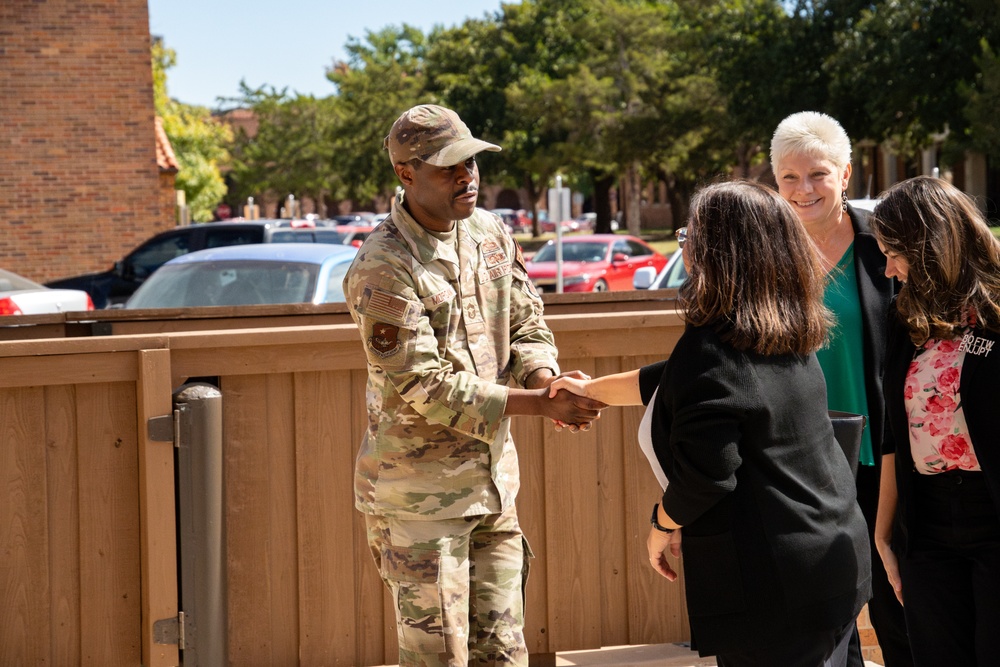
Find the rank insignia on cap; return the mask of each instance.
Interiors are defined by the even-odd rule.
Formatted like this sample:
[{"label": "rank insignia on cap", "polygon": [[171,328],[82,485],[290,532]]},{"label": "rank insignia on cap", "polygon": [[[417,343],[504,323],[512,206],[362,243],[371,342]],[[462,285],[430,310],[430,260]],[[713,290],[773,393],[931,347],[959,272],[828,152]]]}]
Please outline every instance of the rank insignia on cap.
[{"label": "rank insignia on cap", "polygon": [[399,335],[399,327],[392,325],[378,322],[373,325],[372,335],[368,340],[368,345],[372,352],[382,358],[391,356],[398,352],[400,348]]}]

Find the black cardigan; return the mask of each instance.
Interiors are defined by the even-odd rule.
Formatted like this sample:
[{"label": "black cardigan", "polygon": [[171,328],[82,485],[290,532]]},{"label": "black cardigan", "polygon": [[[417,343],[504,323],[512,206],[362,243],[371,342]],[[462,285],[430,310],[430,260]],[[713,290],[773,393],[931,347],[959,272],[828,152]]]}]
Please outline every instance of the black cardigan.
[{"label": "black cardigan", "polygon": [[825,382],[816,357],[764,356],[735,350],[708,327],[687,327],[669,359],[640,370],[640,390],[645,403],[659,385],[652,421],[653,447],[669,482],[661,501],[668,515],[683,526],[683,563],[693,644],[704,655],[770,646],[794,633],[833,629],[853,619],[870,596],[870,556],[865,521],[856,503],[852,471],[835,439],[827,412]]},{"label": "black cardigan", "polygon": [[[884,430],[884,412],[885,408],[882,381],[882,371],[885,359],[886,325],[890,302],[898,287],[898,282],[885,276],[886,261],[868,224],[869,212],[848,206],[848,212],[855,234],[854,244],[855,266],[863,325],[864,378],[869,412],[868,416],[874,454],[879,453]],[[880,463],[876,455],[876,466]]]},{"label": "black cardigan", "polygon": [[[963,410],[977,458],[986,480],[995,506],[1000,516],[1000,430],[996,422],[1000,400],[1000,335],[987,330],[974,328],[971,333],[980,340],[972,348],[976,353],[967,350],[961,373],[959,388]],[[886,366],[884,378],[884,391],[886,399],[887,423],[882,449],[883,454],[895,453],[895,475],[897,484],[898,500],[893,542],[894,551],[907,553],[909,528],[917,519],[912,503],[914,466],[909,440],[909,431],[904,398],[905,378],[916,349],[894,306],[890,311]]]}]

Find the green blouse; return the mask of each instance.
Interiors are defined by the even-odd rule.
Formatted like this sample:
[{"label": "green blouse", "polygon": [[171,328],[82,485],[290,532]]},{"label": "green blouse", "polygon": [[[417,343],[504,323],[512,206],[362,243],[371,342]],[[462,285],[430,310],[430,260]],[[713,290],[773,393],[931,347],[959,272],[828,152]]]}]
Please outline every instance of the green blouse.
[{"label": "green blouse", "polygon": [[[829,409],[868,415],[868,409],[864,373],[863,322],[855,266],[854,246],[853,242],[834,269],[830,271],[824,297],[825,305],[835,316],[835,323],[828,333],[827,344],[816,353],[826,378]],[[875,464],[870,429],[867,425],[863,434],[859,460],[862,465],[871,466]]]}]

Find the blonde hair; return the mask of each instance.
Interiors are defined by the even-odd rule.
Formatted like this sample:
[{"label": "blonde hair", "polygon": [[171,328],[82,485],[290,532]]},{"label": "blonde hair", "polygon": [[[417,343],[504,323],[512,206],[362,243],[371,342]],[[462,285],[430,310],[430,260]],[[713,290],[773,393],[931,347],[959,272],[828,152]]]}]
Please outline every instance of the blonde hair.
[{"label": "blonde hair", "polygon": [[851,144],[846,132],[835,119],[823,113],[811,111],[803,111],[788,116],[778,125],[773,135],[770,148],[770,155],[772,170],[777,177],[777,165],[787,156],[800,153],[817,156],[831,161],[842,173],[851,162]]}]

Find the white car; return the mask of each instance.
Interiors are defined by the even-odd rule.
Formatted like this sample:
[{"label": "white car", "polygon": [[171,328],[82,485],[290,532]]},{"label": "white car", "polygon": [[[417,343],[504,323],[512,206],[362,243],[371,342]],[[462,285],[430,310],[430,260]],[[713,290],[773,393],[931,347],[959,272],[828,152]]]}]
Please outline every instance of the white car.
[{"label": "white car", "polygon": [[9,315],[28,315],[93,310],[94,306],[87,292],[75,289],[61,289],[49,288],[11,272],[0,269],[0,316]]},{"label": "white car", "polygon": [[688,275],[683,263],[681,250],[679,249],[672,254],[667,263],[658,274],[653,267],[644,267],[637,269],[633,276],[633,285],[635,289],[678,289],[686,280]]}]

